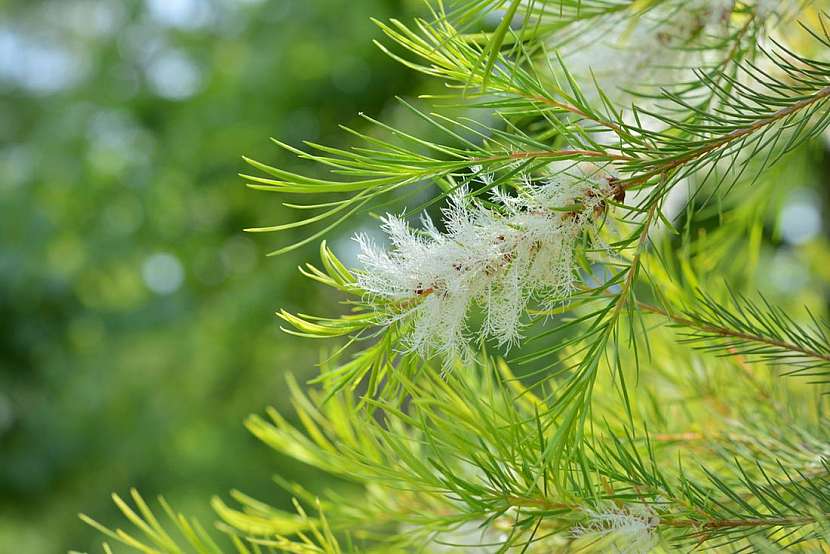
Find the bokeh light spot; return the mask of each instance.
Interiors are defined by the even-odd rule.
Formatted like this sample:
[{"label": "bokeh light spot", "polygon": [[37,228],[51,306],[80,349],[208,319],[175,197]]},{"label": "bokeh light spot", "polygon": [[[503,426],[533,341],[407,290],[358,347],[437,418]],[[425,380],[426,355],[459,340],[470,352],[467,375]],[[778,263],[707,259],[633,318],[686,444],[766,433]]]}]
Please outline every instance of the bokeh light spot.
[{"label": "bokeh light spot", "polygon": [[802,244],[816,237],[821,230],[821,215],[818,207],[820,203],[814,194],[810,194],[806,191],[798,191],[786,202],[779,215],[779,223],[782,239],[789,244],[796,245]]},{"label": "bokeh light spot", "polygon": [[160,252],[150,256],[143,262],[141,273],[146,286],[152,291],[158,294],[169,294],[176,291],[181,285],[184,279],[184,270],[182,265],[178,258],[172,254]]}]

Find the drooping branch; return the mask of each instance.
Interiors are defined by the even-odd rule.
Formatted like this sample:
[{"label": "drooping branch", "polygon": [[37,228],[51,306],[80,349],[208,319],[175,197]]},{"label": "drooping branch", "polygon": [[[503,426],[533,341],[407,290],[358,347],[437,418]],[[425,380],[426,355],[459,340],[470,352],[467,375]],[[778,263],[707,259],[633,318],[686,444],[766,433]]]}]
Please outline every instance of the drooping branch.
[{"label": "drooping branch", "polygon": [[[760,328],[749,326],[750,331],[732,328],[706,318],[706,314],[687,312],[674,313],[660,307],[642,302],[638,302],[638,308],[642,311],[663,316],[678,326],[686,327],[697,331],[703,334],[689,337],[690,342],[700,343],[708,339],[719,341],[728,341],[730,346],[735,341],[746,343],[756,344],[762,347],[770,347],[775,352],[782,354],[785,361],[792,361],[792,357],[801,357],[814,360],[816,364],[823,366],[830,363],[830,346],[824,345],[826,350],[819,349],[821,337],[805,336],[806,331],[799,328],[793,323],[794,333],[785,333],[790,337],[801,336],[805,338],[799,343],[792,339],[787,340],[780,336],[771,336],[771,333],[765,333]],[[784,325],[784,320],[776,320],[776,325],[780,322]],[[767,354],[765,350],[758,354]]]}]

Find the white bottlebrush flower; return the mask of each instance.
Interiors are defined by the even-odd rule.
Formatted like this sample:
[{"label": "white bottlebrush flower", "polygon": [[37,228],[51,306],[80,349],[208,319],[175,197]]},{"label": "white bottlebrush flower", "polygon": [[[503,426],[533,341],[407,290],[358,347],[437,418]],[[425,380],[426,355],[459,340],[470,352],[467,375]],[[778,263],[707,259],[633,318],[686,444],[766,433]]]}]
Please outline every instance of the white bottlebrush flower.
[{"label": "white bottlebrush flower", "polygon": [[[697,80],[692,70],[717,61],[717,53],[698,47],[687,47],[691,40],[703,45],[725,37],[730,31],[728,25],[735,4],[734,0],[674,0],[644,11],[636,18],[610,19],[607,24],[586,29],[582,37],[563,47],[561,54],[567,62],[567,66],[589,96],[596,95],[596,85],[600,87],[605,94],[622,105],[629,103],[633,98],[627,91],[636,90],[653,93],[659,88]],[[639,98],[637,103],[642,106],[646,100]]]},{"label": "white bottlebrush flower", "polygon": [[652,551],[656,547],[658,540],[656,530],[661,520],[649,506],[636,504],[621,507],[613,506],[598,510],[586,510],[588,520],[570,530],[574,538],[592,538],[596,540],[604,539],[610,542],[609,547],[613,548],[613,552],[621,554],[645,554]]},{"label": "white bottlebrush flower", "polygon": [[512,548],[507,552],[524,552],[528,554],[548,554],[565,551],[566,538],[559,534],[544,533],[532,534],[530,530],[515,528],[516,514],[511,514],[512,517],[502,516],[494,520],[466,522],[452,529],[435,533],[431,536],[425,551],[435,554],[445,554],[463,552],[469,554],[495,554],[505,551],[504,545],[509,539],[515,541]]},{"label": "white bottlebrush flower", "polygon": [[[414,230],[400,217],[388,215],[383,219],[383,228],[391,242],[391,251],[383,250],[364,235],[356,236],[361,252],[359,258],[364,267],[358,274],[358,285],[372,297],[398,306],[398,318],[412,318],[413,329],[409,337],[410,347],[426,355],[432,352],[447,354],[449,359],[465,350],[468,312],[473,304],[484,307],[485,319],[481,334],[508,346],[520,338],[521,320],[530,298],[544,294],[547,299],[563,299],[572,292],[575,277],[574,248],[583,232],[594,227],[607,199],[616,193],[610,175],[594,167],[577,175],[563,172],[545,179],[540,185],[525,183],[514,197],[496,190],[492,199],[501,209],[489,209],[470,199],[466,189],[457,192],[443,211],[446,232],[441,233],[430,219],[422,218],[423,230]],[[481,170],[473,167],[474,175]]]},{"label": "white bottlebrush flower", "polygon": [[471,554],[495,554],[501,549],[501,545],[505,542],[507,535],[503,530],[494,529],[492,525],[487,525],[483,522],[467,522],[449,530],[433,534],[429,543],[429,552],[440,554],[458,552],[460,548]]},{"label": "white bottlebrush flower", "polygon": [[783,15],[787,16],[791,15],[794,10],[798,10],[802,7],[799,2],[791,0],[756,0],[750,3],[757,17],[765,19],[777,15]]}]

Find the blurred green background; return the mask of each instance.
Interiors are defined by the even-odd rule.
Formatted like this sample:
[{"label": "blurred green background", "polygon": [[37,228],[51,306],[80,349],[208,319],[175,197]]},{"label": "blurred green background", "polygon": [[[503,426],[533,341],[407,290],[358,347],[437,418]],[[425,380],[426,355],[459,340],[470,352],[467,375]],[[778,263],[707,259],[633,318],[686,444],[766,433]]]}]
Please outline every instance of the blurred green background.
[{"label": "blurred green background", "polygon": [[297,145],[302,138],[336,144],[345,139],[336,124],[361,125],[357,112],[388,115],[390,97],[414,90],[418,80],[370,44],[379,34],[368,17],[405,17],[417,3],[397,0],[0,0],[0,552],[61,552],[70,548],[100,552],[98,537],[77,519],[77,512],[89,513],[105,524],[123,525],[108,495],[137,486],[148,498],[163,492],[178,508],[210,522],[209,497],[235,488],[288,509],[288,499],[269,479],[275,473],[308,482],[316,477],[257,442],[241,425],[246,414],[285,404],[285,371],[304,377],[314,370],[318,345],[281,334],[274,310],[322,311],[327,291],[300,277],[298,263],[316,259],[317,244],[278,258],[265,258],[266,252],[308,234],[301,228],[292,236],[247,235],[242,228],[286,222],[298,216],[280,205],[286,198],[246,189],[236,173],[245,169],[239,155],[284,165],[296,163],[267,140],[271,135]]}]

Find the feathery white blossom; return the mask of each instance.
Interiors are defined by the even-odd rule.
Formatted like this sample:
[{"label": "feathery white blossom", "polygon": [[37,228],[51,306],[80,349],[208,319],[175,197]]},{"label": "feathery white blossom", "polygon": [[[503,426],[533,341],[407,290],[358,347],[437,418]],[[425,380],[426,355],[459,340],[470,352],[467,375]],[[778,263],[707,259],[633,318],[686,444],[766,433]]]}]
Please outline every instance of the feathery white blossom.
[{"label": "feathery white blossom", "polygon": [[513,548],[507,551],[521,551],[527,554],[549,554],[566,550],[567,538],[561,534],[545,532],[533,535],[531,530],[516,527],[517,513],[509,513],[495,519],[468,521],[451,529],[434,533],[427,546],[431,554],[446,554],[462,552],[469,554],[497,554],[505,551],[504,546],[509,539],[513,540]]},{"label": "feathery white blossom", "polygon": [[[594,228],[608,198],[615,193],[612,176],[592,166],[592,171],[582,169],[580,175],[562,173],[546,178],[541,185],[526,183],[514,197],[497,190],[491,196],[500,209],[488,209],[470,197],[465,188],[452,196],[448,207],[443,210],[445,233],[440,232],[430,218],[422,217],[423,230],[414,230],[400,217],[389,215],[383,218],[383,228],[392,243],[390,252],[380,248],[364,235],[357,236],[363,270],[358,272],[358,285],[371,296],[396,304],[401,311],[395,318],[412,317],[413,329],[408,338],[409,346],[425,355],[433,351],[453,356],[465,351],[468,312],[475,303],[484,308],[485,318],[481,334],[508,346],[520,338],[521,320],[530,299],[537,294],[555,301],[566,297],[573,291],[575,275],[574,248],[584,231]],[[476,175],[481,168],[471,168]]]},{"label": "feathery white blossom", "polygon": [[576,538],[586,537],[598,539],[607,538],[610,542],[614,552],[621,554],[646,554],[654,549],[659,540],[656,531],[661,519],[649,506],[636,504],[621,507],[613,506],[600,510],[586,510],[589,518],[586,522],[572,529],[571,534]]},{"label": "feathery white blossom", "polygon": [[693,0],[683,7],[667,7],[645,13],[633,26],[617,24],[610,29],[605,29],[599,40],[594,39],[584,44],[580,41],[573,53],[568,56],[569,66],[590,91],[592,82],[595,77],[603,90],[617,91],[624,96],[623,90],[647,83],[664,83],[678,82],[679,66],[688,66],[687,59],[691,53],[681,48],[694,34],[715,32],[721,24],[720,16],[728,1],[705,2]]},{"label": "feathery white blossom", "polygon": [[[674,85],[698,80],[694,73],[695,68],[708,67],[721,61],[722,52],[699,47],[716,43],[735,30],[731,19],[737,3],[733,0],[674,0],[642,12],[636,19],[611,19],[609,24],[586,29],[583,36],[563,48],[562,54],[568,62],[568,67],[588,96],[597,95],[595,81],[606,95],[623,105],[634,99],[627,91],[638,90],[653,93],[659,88],[670,88]],[[758,0],[743,3],[762,21],[791,2],[785,1]],[[646,98],[637,98],[639,106],[649,105]]]}]

